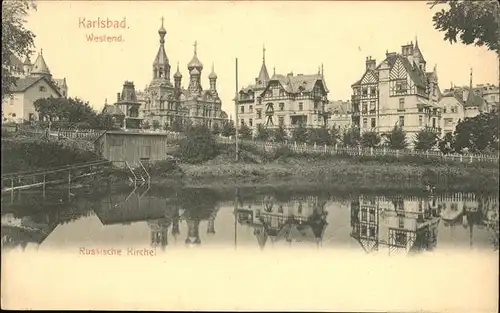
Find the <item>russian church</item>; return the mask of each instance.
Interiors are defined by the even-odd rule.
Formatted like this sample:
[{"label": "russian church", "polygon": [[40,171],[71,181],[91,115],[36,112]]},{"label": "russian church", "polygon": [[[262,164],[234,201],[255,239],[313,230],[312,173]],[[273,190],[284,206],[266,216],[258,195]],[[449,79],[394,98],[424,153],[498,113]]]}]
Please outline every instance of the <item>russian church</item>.
[{"label": "russian church", "polygon": [[211,127],[216,123],[220,124],[228,119],[228,115],[221,109],[221,100],[218,94],[217,87],[217,76],[212,65],[211,73],[208,76],[209,84],[209,88],[205,90],[202,85],[202,72],[204,67],[197,54],[197,43],[194,44],[194,54],[191,60],[187,65],[189,76],[189,84],[186,90],[182,85],[182,80],[183,76],[180,71],[178,62],[176,71],[173,75],[173,83],[171,79],[171,65],[166,53],[165,44],[165,39],[167,32],[164,27],[162,17],[162,25],[158,31],[160,44],[155,58],[152,65],[152,79],[149,85],[144,89],[144,98],[141,107],[141,111],[143,119],[151,124],[156,120],[162,125],[172,126],[174,122],[186,123],[188,121],[194,124],[201,123]]},{"label": "russian church", "polygon": [[32,121],[38,120],[38,114],[34,107],[34,103],[37,99],[52,97],[56,98],[61,97],[67,97],[68,93],[68,86],[65,78],[61,79],[54,78],[43,56],[43,50],[41,50],[33,64],[28,55],[23,63],[18,57],[13,54],[10,55],[10,64],[9,69],[12,75],[17,78],[15,84],[10,87],[10,94],[2,99],[2,120],[15,122]]}]

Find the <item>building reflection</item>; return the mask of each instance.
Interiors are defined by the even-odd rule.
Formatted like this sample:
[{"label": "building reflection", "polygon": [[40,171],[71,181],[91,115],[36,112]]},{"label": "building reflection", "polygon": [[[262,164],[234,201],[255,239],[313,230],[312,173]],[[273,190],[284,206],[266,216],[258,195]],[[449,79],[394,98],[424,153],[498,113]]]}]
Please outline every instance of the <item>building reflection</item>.
[{"label": "building reflection", "polygon": [[110,194],[108,199],[101,201],[101,205],[97,206],[94,210],[101,222],[105,226],[117,224],[127,224],[139,222],[146,222],[150,231],[150,241],[151,247],[165,250],[169,243],[169,231],[175,243],[181,232],[181,222],[185,222],[187,226],[185,244],[189,246],[201,245],[200,230],[200,221],[207,221],[208,227],[207,234],[215,234],[215,221],[218,211],[216,199],[209,189],[193,189],[187,190],[165,189],[160,192],[153,193],[150,189],[143,190],[136,188],[127,195],[119,194]]},{"label": "building reflection", "polygon": [[488,231],[494,249],[498,249],[498,236],[499,214],[498,197],[478,197],[474,194],[466,193],[458,193],[450,195],[438,197],[438,202],[441,209],[441,215],[444,222],[444,226],[452,231],[458,227],[462,227],[468,230],[469,234],[469,246],[473,249],[474,239],[474,231],[477,229],[484,229]]},{"label": "building reflection", "polygon": [[313,197],[293,198],[288,201],[279,201],[272,196],[261,196],[259,199],[246,203],[237,197],[236,204],[236,216],[238,224],[253,228],[253,233],[257,240],[259,247],[263,250],[269,240],[273,244],[279,241],[283,241],[292,244],[292,242],[312,242],[320,247],[327,224],[326,220],[327,212],[325,208],[326,201],[322,201],[317,197]]},{"label": "building reflection", "polygon": [[387,250],[389,254],[400,253],[406,253],[423,251],[435,249],[437,243],[437,228],[440,221],[439,208],[436,201],[432,198],[428,199],[400,197],[389,198],[383,197],[372,197],[362,196],[351,202],[351,237],[358,241],[362,248],[367,252],[374,252],[382,249]]}]

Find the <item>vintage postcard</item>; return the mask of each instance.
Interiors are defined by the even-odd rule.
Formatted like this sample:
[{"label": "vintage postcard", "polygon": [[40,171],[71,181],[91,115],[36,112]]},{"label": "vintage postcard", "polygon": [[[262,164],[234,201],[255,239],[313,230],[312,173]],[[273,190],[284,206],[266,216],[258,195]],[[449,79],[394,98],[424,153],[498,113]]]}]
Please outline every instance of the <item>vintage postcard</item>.
[{"label": "vintage postcard", "polygon": [[499,6],[497,1],[78,1],[7,0],[2,5],[1,249],[2,309],[192,310],[377,312],[498,312],[499,168]]}]

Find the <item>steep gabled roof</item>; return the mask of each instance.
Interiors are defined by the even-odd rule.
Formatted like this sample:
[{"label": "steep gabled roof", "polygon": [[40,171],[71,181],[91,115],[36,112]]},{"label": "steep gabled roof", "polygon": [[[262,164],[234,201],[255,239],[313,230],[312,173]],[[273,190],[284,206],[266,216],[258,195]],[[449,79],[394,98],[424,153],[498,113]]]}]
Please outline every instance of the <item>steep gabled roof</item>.
[{"label": "steep gabled roof", "polygon": [[56,91],[58,96],[62,96],[59,89],[55,84],[53,81],[46,77],[42,76],[34,77],[36,76],[28,76],[30,77],[21,78],[17,79],[14,85],[10,88],[11,92],[23,92],[25,91],[36,83],[41,80],[45,80],[50,87],[55,91]]},{"label": "steep gabled roof", "polygon": [[111,105],[107,104],[108,105],[105,105],[102,111],[103,114],[118,115],[124,116],[125,115],[121,109],[119,107],[115,105]]},{"label": "steep gabled roof", "polygon": [[426,88],[427,84],[427,77],[425,73],[414,63],[413,64],[405,57],[396,53],[392,53],[387,55],[385,59],[373,70],[367,69],[363,75],[360,80],[351,85],[351,87],[359,86],[364,77],[370,72],[374,74],[376,79],[378,80],[378,71],[381,66],[384,62],[387,62],[389,66],[390,71],[398,59],[401,61],[406,71],[412,80],[417,86]]}]

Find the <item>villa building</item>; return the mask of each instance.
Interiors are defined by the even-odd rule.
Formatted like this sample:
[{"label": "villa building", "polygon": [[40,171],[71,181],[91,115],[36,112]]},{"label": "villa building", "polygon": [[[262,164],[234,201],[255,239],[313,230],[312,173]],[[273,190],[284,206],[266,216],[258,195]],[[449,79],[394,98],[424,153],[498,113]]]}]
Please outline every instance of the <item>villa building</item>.
[{"label": "villa building", "polygon": [[[488,102],[482,96],[478,89],[472,87],[472,72],[471,70],[469,87],[452,87],[449,89],[445,89],[439,103],[443,113],[443,130],[445,134],[453,133],[458,123],[466,118],[472,118],[483,112],[490,112],[494,105],[490,106]],[[470,90],[474,90],[474,92],[469,92]],[[487,94],[486,97],[491,96]],[[487,99],[494,99],[495,97]]]},{"label": "villa building", "polygon": [[416,133],[428,126],[438,134],[441,134],[441,111],[437,101],[442,97],[438,82],[436,65],[431,73],[426,71],[426,62],[417,42],[411,44],[403,45],[401,53],[387,52],[384,60],[377,65],[376,60],[370,57],[366,58],[365,71],[359,80],[351,86],[353,90],[352,101],[352,121],[354,126],[360,128],[361,132],[368,131],[375,131],[379,133],[389,132],[396,126],[401,126],[409,138],[408,142],[412,142]]},{"label": "villa building", "polygon": [[68,96],[68,87],[65,79],[57,79],[53,78],[41,51],[38,56],[35,62],[32,64],[28,55],[23,63],[19,58],[12,54],[10,56],[10,70],[13,76],[17,78],[15,85],[10,87],[10,94],[2,99],[2,120],[20,123],[24,121],[31,121],[38,120],[38,114],[35,109],[34,104],[37,99],[52,97],[56,98]]},{"label": "villa building", "polygon": [[328,114],[326,106],[328,102],[327,96],[329,92],[324,79],[323,71],[321,70],[316,74],[311,74],[307,75],[290,73],[286,75],[277,74],[274,72],[272,77],[269,76],[265,61],[265,48],[263,51],[263,61],[259,74],[254,83],[241,89],[239,93],[237,106],[240,126],[245,124],[254,130],[260,124],[268,128],[275,128],[280,125],[286,129],[301,124],[306,127],[320,127],[328,123]]}]

